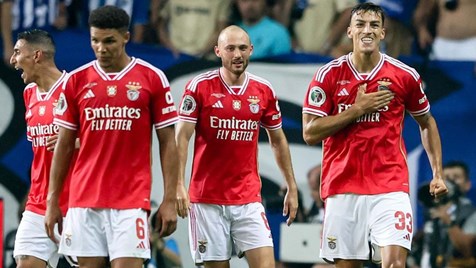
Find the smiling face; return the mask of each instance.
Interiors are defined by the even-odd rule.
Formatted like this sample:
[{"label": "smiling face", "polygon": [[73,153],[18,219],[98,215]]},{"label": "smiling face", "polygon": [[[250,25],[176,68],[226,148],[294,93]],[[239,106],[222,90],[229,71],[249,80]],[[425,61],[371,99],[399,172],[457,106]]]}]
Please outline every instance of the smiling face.
[{"label": "smiling face", "polygon": [[385,30],[383,27],[383,23],[381,14],[374,11],[359,10],[352,15],[350,24],[347,30],[347,36],[353,40],[353,53],[359,53],[370,54],[379,52],[379,46],[380,42],[384,39],[385,35]]},{"label": "smiling face", "polygon": [[238,76],[242,74],[246,69],[248,65],[250,56],[251,56],[253,48],[248,37],[247,33],[243,30],[237,27],[229,27],[223,31],[220,35],[218,39],[218,44],[215,48],[215,52],[217,56],[221,58],[223,67],[228,71]]},{"label": "smiling face", "polygon": [[14,47],[14,51],[10,59],[10,64],[14,66],[15,69],[21,71],[21,77],[26,85],[35,81],[36,81],[36,71],[35,66],[38,50],[34,50],[34,48],[30,45],[29,45],[27,41],[23,39],[19,39],[16,43]]},{"label": "smiling face", "polygon": [[124,60],[124,57],[127,57],[125,50],[125,46],[129,40],[130,36],[129,32],[122,32],[116,29],[102,29],[94,27],[90,27],[91,42],[91,46],[94,52],[100,66],[103,70],[107,72],[112,72],[119,71],[123,68],[122,64]]}]

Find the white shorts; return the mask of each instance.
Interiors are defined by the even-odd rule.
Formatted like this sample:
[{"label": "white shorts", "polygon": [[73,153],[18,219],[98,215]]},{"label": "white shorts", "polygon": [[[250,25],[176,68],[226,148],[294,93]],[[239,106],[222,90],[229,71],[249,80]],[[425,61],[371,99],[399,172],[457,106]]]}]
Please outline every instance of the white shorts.
[{"label": "white shorts", "polygon": [[[58,263],[60,255],[58,253],[58,246],[47,236],[45,228],[45,216],[29,211],[24,211],[23,215],[16,234],[13,254],[14,258],[24,255],[32,256],[45,261],[52,267],[56,267]],[[58,240],[61,239],[56,225],[55,231],[55,235]]]},{"label": "white shorts", "polygon": [[432,46],[431,59],[437,60],[450,61],[476,61],[476,37],[469,38],[460,40],[454,40],[436,37]]},{"label": "white shorts", "polygon": [[270,228],[268,223],[263,205],[259,202],[242,205],[220,205],[197,203],[192,203],[189,218],[189,239],[192,258],[196,264],[200,264],[206,261],[219,261],[230,260],[232,253],[232,246],[234,245],[238,256],[242,256],[246,251],[257,248],[264,247],[273,247],[273,242]]},{"label": "white shorts", "polygon": [[117,258],[126,257],[130,257],[147,259],[150,258],[149,226],[147,218],[147,213],[142,209],[104,209],[82,208],[70,208],[66,216],[65,225],[59,247],[59,253],[81,257],[95,257],[108,256],[111,261]]},{"label": "white shorts", "polygon": [[369,195],[341,194],[332,196],[326,199],[326,204],[322,235],[321,251],[320,257],[332,261],[336,258],[350,260],[369,260],[369,242],[382,247],[392,245],[397,245],[410,250],[412,237],[413,225],[413,220],[411,204],[408,194],[403,192],[385,193],[387,194]]}]

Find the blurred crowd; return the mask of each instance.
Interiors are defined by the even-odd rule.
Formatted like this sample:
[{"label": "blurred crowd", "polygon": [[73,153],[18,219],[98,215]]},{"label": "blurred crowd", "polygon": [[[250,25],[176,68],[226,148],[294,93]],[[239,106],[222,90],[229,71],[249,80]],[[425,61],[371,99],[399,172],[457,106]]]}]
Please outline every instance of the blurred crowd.
[{"label": "blurred crowd", "polygon": [[[337,57],[350,52],[352,48],[351,40],[347,36],[351,8],[358,2],[368,2],[365,0],[120,0],[1,0],[1,28],[3,44],[3,57],[7,62],[12,52],[16,33],[32,28],[41,28],[47,30],[63,30],[69,28],[87,30],[87,19],[90,11],[102,5],[115,5],[124,9],[131,17],[132,42],[167,47],[176,57],[181,53],[208,59],[214,59],[213,50],[218,33],[228,25],[235,24],[245,29],[249,34],[254,47],[252,58],[257,59],[295,52],[319,54],[324,56]],[[458,61],[476,61],[476,21],[472,17],[476,12],[476,0],[374,0],[373,2],[382,6],[388,15],[385,21],[386,33],[383,51],[393,57],[420,55],[430,59]]]}]

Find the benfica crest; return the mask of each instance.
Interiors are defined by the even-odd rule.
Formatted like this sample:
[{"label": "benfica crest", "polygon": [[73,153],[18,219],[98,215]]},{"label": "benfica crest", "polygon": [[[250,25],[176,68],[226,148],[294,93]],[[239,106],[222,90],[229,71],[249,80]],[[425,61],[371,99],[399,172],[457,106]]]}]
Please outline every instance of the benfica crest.
[{"label": "benfica crest", "polygon": [[255,114],[259,112],[260,108],[259,104],[257,104],[261,101],[255,96],[251,96],[246,100],[250,103],[249,105],[250,111]]},{"label": "benfica crest", "polygon": [[384,78],[376,82],[379,84],[378,88],[379,92],[381,90],[389,90],[389,87],[392,83],[389,78]]}]

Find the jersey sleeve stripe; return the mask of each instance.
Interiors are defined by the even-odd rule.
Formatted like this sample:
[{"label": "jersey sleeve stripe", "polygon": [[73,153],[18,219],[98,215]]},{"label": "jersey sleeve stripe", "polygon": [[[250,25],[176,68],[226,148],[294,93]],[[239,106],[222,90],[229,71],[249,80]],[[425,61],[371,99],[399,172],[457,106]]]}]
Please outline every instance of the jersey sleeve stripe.
[{"label": "jersey sleeve stripe", "polygon": [[163,71],[149,63],[140,59],[137,59],[137,63],[141,65],[145,66],[153,70],[160,78],[162,82],[162,86],[165,88],[168,87],[170,87],[170,84],[168,79]]},{"label": "jersey sleeve stripe", "polygon": [[251,74],[249,74],[250,79],[254,80],[265,85],[270,89],[272,93],[274,98],[276,98],[276,93],[271,83],[267,80],[258,76]]},{"label": "jersey sleeve stripe", "polygon": [[339,58],[332,61],[327,64],[326,64],[321,67],[320,67],[315,76],[315,80],[321,83],[322,83],[324,78],[326,75],[332,68],[340,66],[346,59],[346,55],[344,55]]},{"label": "jersey sleeve stripe", "polygon": [[27,140],[31,142],[33,139],[30,135],[27,135]]},{"label": "jersey sleeve stripe", "polygon": [[278,123],[280,124],[269,126],[271,125],[266,125],[262,123],[260,123],[261,126],[269,130],[274,130],[282,128],[282,123]]},{"label": "jersey sleeve stripe", "polygon": [[197,118],[183,116],[179,116],[179,120],[182,121],[186,122],[195,123],[197,122]]},{"label": "jersey sleeve stripe", "polygon": [[314,109],[308,108],[303,108],[303,109],[302,113],[305,114],[311,114],[322,117],[328,116],[328,114],[322,111]]},{"label": "jersey sleeve stripe", "polygon": [[408,112],[415,116],[419,116],[427,113],[428,111],[429,113],[430,107],[429,103],[424,109],[417,111],[410,111]]},{"label": "jersey sleeve stripe", "polygon": [[218,70],[213,70],[199,75],[193,78],[190,82],[187,88],[187,90],[189,90],[193,92],[195,92],[198,84],[202,81],[206,80],[210,80],[218,76]]},{"label": "jersey sleeve stripe", "polygon": [[56,117],[53,121],[53,123],[62,127],[72,130],[77,130],[77,125],[71,123],[57,118]]},{"label": "jersey sleeve stripe", "polygon": [[412,68],[398,60],[391,57],[387,55],[385,55],[385,60],[391,64],[407,72],[417,81],[420,79],[420,76],[417,71],[413,68]]},{"label": "jersey sleeve stripe", "polygon": [[164,128],[174,124],[178,122],[178,117],[175,117],[170,119],[154,124],[154,126],[157,130],[158,129]]}]

